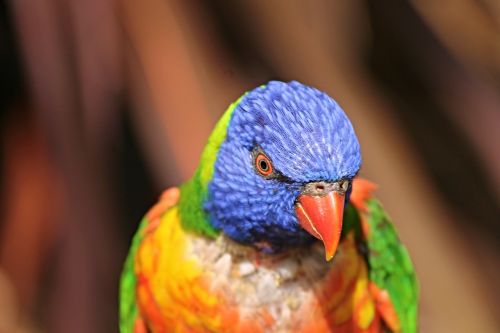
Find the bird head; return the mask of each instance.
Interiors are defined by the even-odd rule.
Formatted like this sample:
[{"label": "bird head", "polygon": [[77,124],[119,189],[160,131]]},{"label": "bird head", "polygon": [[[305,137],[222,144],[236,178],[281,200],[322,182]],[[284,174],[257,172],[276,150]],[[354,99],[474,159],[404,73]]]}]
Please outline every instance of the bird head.
[{"label": "bird head", "polygon": [[342,109],[331,97],[316,89],[297,82],[287,83],[272,81],[247,93],[231,106],[217,126],[209,141],[197,173],[203,194],[200,202],[206,221],[214,230],[222,232],[239,243],[252,245],[268,251],[277,251],[281,249],[310,243],[316,238],[323,242],[327,261],[333,257],[340,238],[344,207],[348,202],[353,178],[359,170],[361,163],[360,147],[352,125]]}]

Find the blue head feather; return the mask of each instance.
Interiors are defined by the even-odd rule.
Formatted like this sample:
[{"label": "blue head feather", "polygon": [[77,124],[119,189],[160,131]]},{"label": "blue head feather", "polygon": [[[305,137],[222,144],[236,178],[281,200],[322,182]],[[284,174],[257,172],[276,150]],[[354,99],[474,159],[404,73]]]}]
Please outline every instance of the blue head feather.
[{"label": "blue head feather", "polygon": [[[246,94],[235,108],[228,126],[226,138],[221,145],[215,162],[213,178],[208,186],[208,195],[204,207],[209,216],[212,225],[240,243],[248,244],[265,243],[276,249],[289,245],[293,246],[310,242],[312,238],[299,224],[295,214],[294,203],[304,184],[314,181],[334,181],[353,178],[361,166],[360,147],[352,125],[342,109],[332,98],[320,91],[297,82],[286,83],[273,81],[268,84],[255,89]],[[270,159],[275,170],[279,173],[280,177],[267,180],[254,169],[254,149],[261,149]]]}]

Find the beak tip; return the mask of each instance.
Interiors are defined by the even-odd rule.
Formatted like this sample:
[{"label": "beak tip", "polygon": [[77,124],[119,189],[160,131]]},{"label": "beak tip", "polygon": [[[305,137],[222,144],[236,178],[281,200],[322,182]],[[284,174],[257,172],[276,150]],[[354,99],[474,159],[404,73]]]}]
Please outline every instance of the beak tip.
[{"label": "beak tip", "polygon": [[333,249],[329,249],[328,251],[325,247],[325,258],[327,262],[331,261],[335,255],[336,253],[336,247]]}]

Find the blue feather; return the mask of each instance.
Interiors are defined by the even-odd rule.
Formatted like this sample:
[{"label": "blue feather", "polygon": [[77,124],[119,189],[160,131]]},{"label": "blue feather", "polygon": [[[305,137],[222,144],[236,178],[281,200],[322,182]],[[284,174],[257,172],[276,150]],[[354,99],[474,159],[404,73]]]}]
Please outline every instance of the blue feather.
[{"label": "blue feather", "polygon": [[[361,154],[359,144],[352,125],[341,107],[330,97],[321,91],[294,81],[287,83],[273,81],[265,86],[257,88],[245,95],[235,109],[228,126],[226,140],[221,144],[214,167],[213,177],[208,186],[208,195],[204,207],[213,226],[240,243],[249,244],[265,242],[275,250],[310,243],[313,238],[299,226],[294,210],[294,203],[304,184],[313,181],[335,181],[354,177],[361,166]],[[255,171],[252,151],[259,146],[271,160],[274,168],[288,181],[277,179],[266,179]]]}]

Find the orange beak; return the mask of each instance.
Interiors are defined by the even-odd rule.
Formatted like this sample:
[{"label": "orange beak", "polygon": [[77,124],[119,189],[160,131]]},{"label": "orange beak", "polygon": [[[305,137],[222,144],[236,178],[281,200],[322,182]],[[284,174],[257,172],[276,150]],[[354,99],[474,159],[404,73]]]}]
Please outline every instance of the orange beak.
[{"label": "orange beak", "polygon": [[339,242],[342,229],[343,214],[345,199],[345,194],[335,191],[331,191],[323,195],[301,194],[298,198],[295,207],[296,212],[300,225],[313,236],[319,239],[323,242],[325,249],[325,256],[327,261],[332,259],[336,251]]}]

